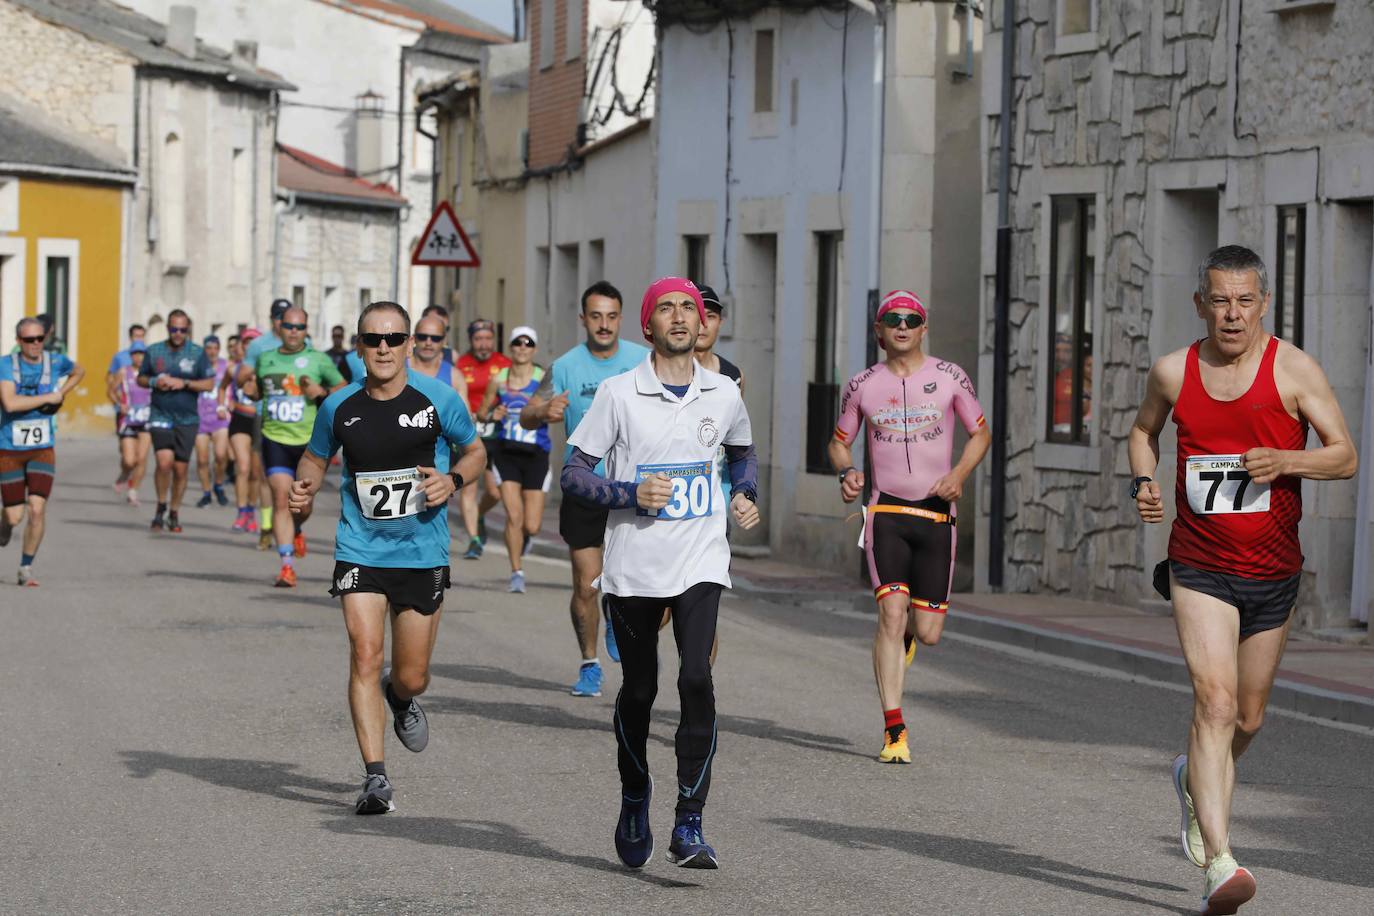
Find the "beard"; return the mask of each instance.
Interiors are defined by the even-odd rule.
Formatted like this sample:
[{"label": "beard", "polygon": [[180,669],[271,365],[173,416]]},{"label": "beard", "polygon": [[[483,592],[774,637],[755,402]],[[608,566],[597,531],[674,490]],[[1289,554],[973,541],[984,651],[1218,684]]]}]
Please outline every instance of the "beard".
[{"label": "beard", "polygon": [[689,336],[681,341],[677,341],[667,335],[655,339],[656,346],[664,352],[670,355],[678,355],[695,352],[696,338]]}]

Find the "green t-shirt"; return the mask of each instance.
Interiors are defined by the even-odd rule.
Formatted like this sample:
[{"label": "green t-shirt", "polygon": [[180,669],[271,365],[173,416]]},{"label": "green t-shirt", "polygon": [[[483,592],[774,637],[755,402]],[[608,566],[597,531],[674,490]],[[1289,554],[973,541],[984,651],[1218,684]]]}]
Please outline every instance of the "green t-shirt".
[{"label": "green t-shirt", "polygon": [[344,379],[331,359],[324,353],[308,347],[289,354],[276,349],[259,354],[255,367],[263,404],[263,436],[283,445],[302,446],[309,443],[317,410],[316,404],[302,393],[300,382],[306,376],[327,389],[343,383]]}]

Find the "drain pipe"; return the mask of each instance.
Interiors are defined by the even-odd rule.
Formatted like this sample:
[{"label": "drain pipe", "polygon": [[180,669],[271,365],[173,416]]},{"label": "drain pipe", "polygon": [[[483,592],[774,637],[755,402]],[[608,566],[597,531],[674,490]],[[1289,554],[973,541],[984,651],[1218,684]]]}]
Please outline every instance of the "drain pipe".
[{"label": "drain pipe", "polygon": [[[1371,610],[1371,575],[1368,561],[1371,555],[1371,528],[1374,524],[1374,475],[1366,469],[1359,476],[1355,529],[1355,545],[1350,616],[1353,621],[1368,624]],[[1370,284],[1369,333],[1367,344],[1367,361],[1364,394],[1364,408],[1361,429],[1362,446],[1359,453],[1363,462],[1374,460],[1374,270],[1371,270]]]},{"label": "drain pipe", "polygon": [[1000,147],[994,317],[992,452],[990,471],[988,586],[1000,590],[1004,583],[1005,532],[1009,347],[1009,308],[1012,231],[1009,214],[1009,191],[1011,164],[1011,141],[1015,54],[1015,0],[1003,0]]}]

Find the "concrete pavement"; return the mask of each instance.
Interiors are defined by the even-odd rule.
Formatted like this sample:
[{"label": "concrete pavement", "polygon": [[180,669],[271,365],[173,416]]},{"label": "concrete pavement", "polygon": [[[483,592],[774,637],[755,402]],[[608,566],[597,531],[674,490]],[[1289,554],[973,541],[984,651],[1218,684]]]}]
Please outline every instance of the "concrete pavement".
[{"label": "concrete pavement", "polygon": [[[421,756],[387,742],[398,812],[364,819],[350,813],[361,772],[344,697],[347,646],[336,603],[326,595],[335,495],[323,497],[296,592],[270,589],[275,559],[228,530],[233,510],[185,510],[183,536],[148,534],[149,509],[130,511],[112,497],[113,442],[61,442],[49,536],[36,565],[42,589],[0,588],[7,637],[0,645],[6,739],[0,750],[10,804],[0,829],[1,910],[13,912],[263,913],[640,912],[1184,913],[1195,909],[1202,879],[1177,850],[1177,811],[1167,767],[1186,730],[1189,700],[1180,690],[1084,670],[1035,653],[956,638],[921,652],[908,680],[906,704],[917,764],[904,768],[876,764],[881,721],[868,663],[871,616],[800,597],[789,604],[739,589],[723,605],[717,681],[721,739],[706,827],[724,862],[715,874],[672,869],[659,856],[640,874],[620,869],[610,843],[618,799],[609,718],[619,674],[609,665],[605,697],[569,697],[577,659],[567,615],[567,567],[556,559],[530,558],[528,595],[506,594],[507,561],[493,550],[481,562],[456,561],[426,706],[434,738]],[[1374,810],[1368,775],[1374,735],[1274,715],[1242,766],[1233,844],[1259,879],[1260,895],[1245,914],[1350,913],[1374,910],[1367,832]],[[653,821],[662,851],[671,821],[672,738],[677,708],[670,663],[665,666],[649,754],[660,788]],[[0,573],[8,583],[18,556],[13,545],[0,553]]]}]

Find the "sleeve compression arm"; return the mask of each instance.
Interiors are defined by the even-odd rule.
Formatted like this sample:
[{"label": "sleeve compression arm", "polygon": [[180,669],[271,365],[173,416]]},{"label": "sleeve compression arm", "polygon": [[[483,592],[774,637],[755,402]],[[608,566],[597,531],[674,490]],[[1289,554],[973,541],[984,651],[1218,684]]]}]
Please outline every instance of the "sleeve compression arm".
[{"label": "sleeve compression arm", "polygon": [[637,504],[637,484],[603,478],[595,474],[595,468],[601,458],[588,455],[574,446],[571,457],[564,464],[559,480],[564,491],[610,509],[621,509],[634,508]]},{"label": "sleeve compression arm", "polygon": [[751,444],[746,446],[725,445],[725,452],[732,491],[743,493],[752,501],[757,501],[757,459],[755,446]]}]

